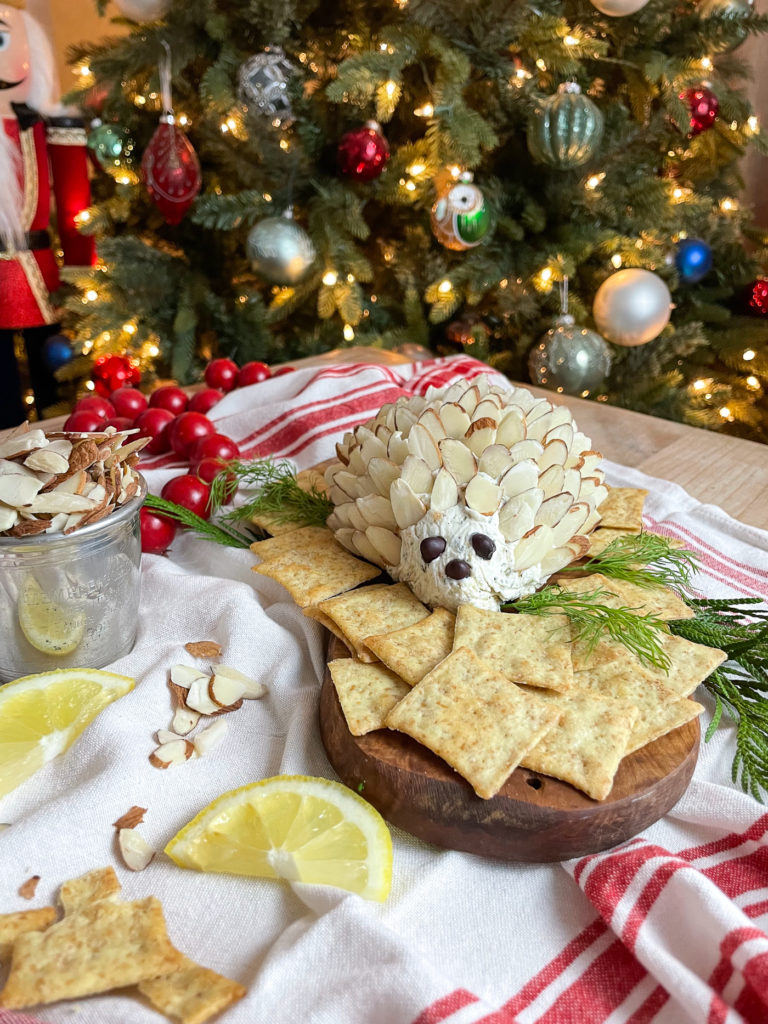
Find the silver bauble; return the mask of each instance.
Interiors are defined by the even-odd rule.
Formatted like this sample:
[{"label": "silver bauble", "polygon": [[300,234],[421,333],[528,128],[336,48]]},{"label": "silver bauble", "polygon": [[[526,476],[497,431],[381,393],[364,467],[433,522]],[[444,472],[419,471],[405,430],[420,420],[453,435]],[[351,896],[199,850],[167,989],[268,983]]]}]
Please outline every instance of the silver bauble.
[{"label": "silver bauble", "polygon": [[671,295],[666,283],[653,272],[638,267],[618,271],[610,276],[598,288],[593,305],[593,316],[599,332],[610,341],[619,345],[629,347],[641,345],[657,337],[668,323],[671,312]]},{"label": "silver bauble", "polygon": [[590,0],[593,6],[604,15],[612,17],[624,17],[635,13],[644,7],[648,0]]},{"label": "silver bauble", "polygon": [[289,216],[265,218],[252,228],[247,237],[247,254],[254,270],[271,283],[281,285],[292,285],[302,281],[317,256],[310,235]]},{"label": "silver bauble", "polygon": [[248,109],[277,120],[282,124],[294,120],[287,88],[288,81],[294,69],[280,47],[270,47],[265,52],[251,57],[241,65],[238,77],[238,94],[241,101]]},{"label": "silver bauble", "polygon": [[115,0],[115,4],[123,15],[138,22],[150,21],[162,18],[170,6],[170,0]]},{"label": "silver bauble", "polygon": [[610,348],[602,337],[596,332],[575,324],[574,317],[563,314],[532,349],[529,356],[528,364],[531,382],[559,393],[585,397],[602,385],[610,371],[612,359]]}]

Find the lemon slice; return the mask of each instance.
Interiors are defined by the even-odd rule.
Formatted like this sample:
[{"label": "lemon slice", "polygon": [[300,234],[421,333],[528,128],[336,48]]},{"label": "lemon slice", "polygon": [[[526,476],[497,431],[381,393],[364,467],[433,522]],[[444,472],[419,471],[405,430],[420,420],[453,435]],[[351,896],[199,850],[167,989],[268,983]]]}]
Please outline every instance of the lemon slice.
[{"label": "lemon slice", "polygon": [[20,627],[29,643],[38,650],[47,654],[63,656],[72,652],[78,647],[84,635],[86,622],[85,616],[82,612],[69,610],[58,604],[46,595],[34,577],[28,576],[25,580],[18,600],[18,614]]},{"label": "lemon slice", "polygon": [[133,689],[135,681],[129,677],[92,669],[63,669],[24,677],[0,687],[0,797],[5,795],[70,746],[88,724],[110,703]]},{"label": "lemon slice", "polygon": [[179,867],[207,871],[337,886],[378,902],[387,898],[391,885],[392,861],[391,835],[382,817],[371,805],[342,784],[321,778],[289,775],[272,777],[224,794],[207,806],[171,840],[164,851]]}]

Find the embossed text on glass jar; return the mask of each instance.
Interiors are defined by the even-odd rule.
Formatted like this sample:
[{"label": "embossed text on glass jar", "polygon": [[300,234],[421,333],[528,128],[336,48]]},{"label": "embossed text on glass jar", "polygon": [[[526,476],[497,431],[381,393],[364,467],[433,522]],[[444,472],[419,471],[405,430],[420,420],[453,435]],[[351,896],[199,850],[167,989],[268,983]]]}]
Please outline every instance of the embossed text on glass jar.
[{"label": "embossed text on glass jar", "polygon": [[66,535],[55,533],[22,538],[0,537],[0,683],[28,674],[66,667],[101,668],[130,652],[135,641],[138,622],[141,547],[139,514],[146,492],[146,483],[141,476],[139,494],[104,519]]}]

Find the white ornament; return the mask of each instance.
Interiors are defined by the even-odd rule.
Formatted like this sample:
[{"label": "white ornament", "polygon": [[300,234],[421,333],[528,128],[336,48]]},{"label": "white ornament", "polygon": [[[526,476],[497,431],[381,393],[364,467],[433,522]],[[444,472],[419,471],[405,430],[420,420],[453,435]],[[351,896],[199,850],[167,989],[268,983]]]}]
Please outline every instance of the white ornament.
[{"label": "white ornament", "polygon": [[624,17],[635,13],[644,7],[648,0],[589,0],[597,10],[609,17]]},{"label": "white ornament", "polygon": [[142,22],[160,19],[166,14],[170,4],[170,0],[114,0],[115,4],[123,15],[138,22]]},{"label": "white ornament", "polygon": [[660,334],[670,319],[672,305],[670,292],[665,282],[653,272],[638,267],[618,271],[606,279],[597,290],[593,305],[593,314],[598,331],[606,338],[616,344],[627,347],[639,346],[652,340]]},{"label": "white ornament", "polygon": [[337,446],[338,460],[327,469],[325,476],[334,510],[327,521],[337,540],[354,554],[385,568],[393,579],[405,581],[422,602],[454,611],[462,602],[496,611],[502,603],[534,592],[556,572],[585,553],[589,545],[586,536],[599,520],[598,506],[606,496],[599,455],[576,426],[568,409],[538,398],[523,388],[492,386],[485,375],[385,405],[373,419],[349,432]]}]

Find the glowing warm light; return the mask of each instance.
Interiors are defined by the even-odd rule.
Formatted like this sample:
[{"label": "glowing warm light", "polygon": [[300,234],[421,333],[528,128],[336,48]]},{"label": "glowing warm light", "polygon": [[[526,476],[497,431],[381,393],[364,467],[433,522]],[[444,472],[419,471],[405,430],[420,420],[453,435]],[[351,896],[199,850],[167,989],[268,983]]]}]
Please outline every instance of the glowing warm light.
[{"label": "glowing warm light", "polygon": [[449,168],[450,175],[455,179],[459,177],[462,172],[460,167],[458,165],[454,165]]},{"label": "glowing warm light", "polygon": [[410,192],[413,192],[416,188],[416,184],[412,181],[407,181],[405,185],[405,189]]},{"label": "glowing warm light", "polygon": [[91,391],[95,390],[95,385],[93,381],[89,380],[90,381],[87,381],[85,385],[86,389]]},{"label": "glowing warm light", "polygon": [[515,78],[521,82],[531,78],[532,77],[530,72],[523,68],[518,68],[515,72]]},{"label": "glowing warm light", "polygon": [[695,391],[700,391],[704,390],[707,386],[707,381],[700,379],[695,381],[694,381],[692,386]]},{"label": "glowing warm light", "polygon": [[452,291],[452,284],[449,280],[445,279],[438,284],[438,292],[442,294],[446,294]]},{"label": "glowing warm light", "polygon": [[749,349],[743,352],[742,358],[746,361],[750,361],[754,359],[756,355],[755,350]]},{"label": "glowing warm light", "polygon": [[220,129],[223,134],[227,134],[229,131],[229,127],[228,123],[225,121],[220,124]]},{"label": "glowing warm light", "polygon": [[351,284],[355,282],[355,278],[353,274],[352,273],[348,273],[346,277],[347,282]]},{"label": "glowing warm light", "polygon": [[536,67],[540,69],[542,71],[546,71],[546,65],[543,59],[540,58],[536,60]]},{"label": "glowing warm light", "polygon": [[426,168],[426,163],[418,162],[413,164],[407,169],[408,173],[413,176],[417,176],[422,173],[423,173]]},{"label": "glowing warm light", "polygon": [[500,289],[506,289],[508,286],[509,282],[507,278],[505,278],[500,280],[499,285]]},{"label": "glowing warm light", "polygon": [[132,323],[128,322],[128,323],[123,324],[122,328],[123,332],[128,333],[126,334],[132,335],[136,333],[137,327]]},{"label": "glowing warm light", "polygon": [[390,99],[395,93],[397,89],[397,84],[394,80],[390,80],[385,83],[385,92]]},{"label": "glowing warm light", "polygon": [[751,133],[755,134],[759,132],[759,118],[755,115],[751,115],[747,120],[747,125]]},{"label": "glowing warm light", "polygon": [[343,328],[343,336],[346,341],[350,341],[354,340],[355,334],[353,327],[349,324],[345,324]]},{"label": "glowing warm light", "polygon": [[147,346],[147,352],[149,356],[153,358],[158,356],[160,352],[159,345],[152,343]]},{"label": "glowing warm light", "polygon": [[87,340],[82,347],[82,354],[88,354],[92,349],[94,344],[92,340]]},{"label": "glowing warm light", "polygon": [[548,283],[552,279],[553,275],[552,268],[546,267],[541,270],[539,277],[543,283]]},{"label": "glowing warm light", "polygon": [[115,179],[118,184],[127,185],[131,184],[132,180],[129,174],[120,174]]},{"label": "glowing warm light", "polygon": [[95,289],[90,289],[85,292],[85,300],[92,302],[98,300],[98,294]]},{"label": "glowing warm light", "polygon": [[427,103],[422,106],[414,110],[414,115],[423,118],[431,118],[434,113],[434,108],[431,103]]},{"label": "glowing warm light", "polygon": [[266,202],[271,202],[272,200],[272,195],[269,193],[264,193],[263,192],[262,197]]},{"label": "glowing warm light", "polygon": [[617,269],[621,267],[623,262],[622,257],[620,254],[617,253],[612,255],[611,260],[613,267]]},{"label": "glowing warm light", "polygon": [[144,106],[146,103],[146,97],[142,94],[137,94],[133,101],[136,106]]},{"label": "glowing warm light", "polygon": [[177,123],[184,127],[189,125],[190,121],[187,115],[182,113],[182,114],[177,115]]},{"label": "glowing warm light", "polygon": [[724,198],[719,204],[721,211],[726,212],[726,213],[735,211],[738,209],[738,205],[737,201],[731,198]]},{"label": "glowing warm light", "polygon": [[387,44],[383,42],[379,44],[379,48],[382,52],[386,52],[387,50]]},{"label": "glowing warm light", "polygon": [[323,284],[327,286],[334,286],[337,282],[338,278],[336,272],[329,270],[323,275],[322,280]]},{"label": "glowing warm light", "polygon": [[732,412],[728,406],[724,406],[720,408],[719,413],[720,416],[725,419],[732,419]]},{"label": "glowing warm light", "polygon": [[585,183],[585,187],[589,190],[594,190],[600,185],[605,178],[605,173],[601,172],[590,176]]},{"label": "glowing warm light", "polygon": [[751,375],[746,378],[746,386],[752,390],[760,390],[760,381],[753,375]]},{"label": "glowing warm light", "polygon": [[579,45],[580,41],[577,37],[570,35],[564,37],[563,41],[565,45],[571,47]]},{"label": "glowing warm light", "polygon": [[290,142],[286,139],[281,139],[279,145],[282,151],[288,151],[290,147]]},{"label": "glowing warm light", "polygon": [[77,73],[81,76],[86,77],[90,75],[91,71],[90,67],[87,63],[83,63],[79,68]]},{"label": "glowing warm light", "polygon": [[700,62],[701,69],[710,70],[713,68],[713,60],[709,57],[704,57]]}]

